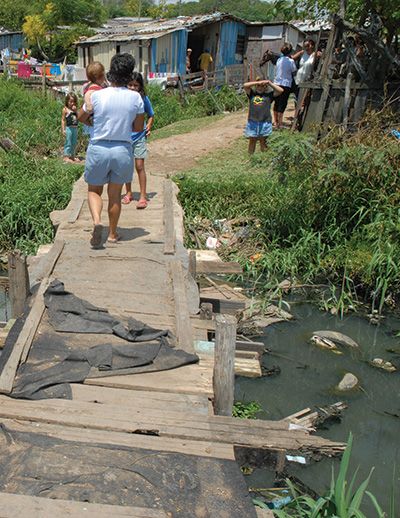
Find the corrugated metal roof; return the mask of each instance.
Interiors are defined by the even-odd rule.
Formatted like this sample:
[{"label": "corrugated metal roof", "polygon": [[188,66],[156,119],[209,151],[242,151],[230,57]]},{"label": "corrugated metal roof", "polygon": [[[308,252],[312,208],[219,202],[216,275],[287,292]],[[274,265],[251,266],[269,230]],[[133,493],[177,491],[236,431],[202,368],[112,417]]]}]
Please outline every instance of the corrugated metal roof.
[{"label": "corrugated metal roof", "polygon": [[309,32],[316,32],[320,30],[327,31],[331,29],[332,25],[327,19],[323,19],[315,20],[307,19],[309,20],[296,20],[289,22],[293,25],[300,30],[306,33]]},{"label": "corrugated metal roof", "polygon": [[80,39],[78,44],[97,43],[107,41],[128,41],[138,39],[149,39],[161,36],[177,30],[185,29],[190,30],[199,26],[217,22],[226,19],[235,20],[244,23],[248,23],[241,19],[232,15],[217,12],[205,15],[198,15],[190,17],[181,17],[169,19],[147,20],[136,21],[138,19],[127,18],[123,18],[111,20],[101,28],[97,30],[98,34],[84,39]]}]

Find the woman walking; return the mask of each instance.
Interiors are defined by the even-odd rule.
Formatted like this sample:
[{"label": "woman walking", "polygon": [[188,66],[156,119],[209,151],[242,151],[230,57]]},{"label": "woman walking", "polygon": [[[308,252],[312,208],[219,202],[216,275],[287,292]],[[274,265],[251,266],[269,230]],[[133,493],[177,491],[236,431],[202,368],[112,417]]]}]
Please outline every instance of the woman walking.
[{"label": "woman walking", "polygon": [[131,181],[133,173],[133,161],[131,145],[131,137],[132,131],[143,132],[144,114],[143,101],[139,93],[129,90],[127,86],[131,82],[135,64],[133,56],[127,53],[113,55],[107,77],[112,86],[108,88],[93,92],[89,103],[85,103],[79,113],[79,120],[86,124],[93,115],[93,131],[87,151],[84,178],[88,185],[88,203],[94,226],[90,243],[93,248],[99,248],[102,243],[102,226],[101,222],[102,204],[102,194],[104,185],[108,183],[108,211],[109,223],[108,242],[115,243],[121,238],[116,231],[121,209],[121,192],[123,184]]}]

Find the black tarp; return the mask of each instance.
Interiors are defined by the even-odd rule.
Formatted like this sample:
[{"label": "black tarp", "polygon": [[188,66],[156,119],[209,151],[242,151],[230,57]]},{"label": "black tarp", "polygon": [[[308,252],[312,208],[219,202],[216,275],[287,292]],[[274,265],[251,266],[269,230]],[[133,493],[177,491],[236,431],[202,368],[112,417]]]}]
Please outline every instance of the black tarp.
[{"label": "black tarp", "polygon": [[15,430],[0,421],[0,491],[33,495],[43,497],[105,504],[144,507],[164,510],[169,516],[180,518],[254,518],[256,514],[242,475],[234,460],[218,459],[162,450],[162,438],[153,438],[160,441],[160,450],[87,442],[70,441],[51,437],[42,433]]},{"label": "black tarp", "polygon": [[[27,363],[19,366],[11,397],[31,399],[56,398],[71,398],[71,389],[68,383],[81,382],[88,378],[166,370],[197,362],[198,356],[169,346],[168,330],[154,329],[135,319],[128,319],[126,325],[111,315],[106,309],[97,307],[65,290],[63,282],[55,280],[49,286],[44,295],[44,299],[49,323],[54,330],[38,333],[31,347]],[[106,344],[99,339],[99,344],[93,347],[87,347],[87,333],[102,335],[113,335],[112,341],[106,338]],[[70,347],[69,332],[81,337],[78,346]],[[11,348],[13,344],[7,343],[5,348]]]}]

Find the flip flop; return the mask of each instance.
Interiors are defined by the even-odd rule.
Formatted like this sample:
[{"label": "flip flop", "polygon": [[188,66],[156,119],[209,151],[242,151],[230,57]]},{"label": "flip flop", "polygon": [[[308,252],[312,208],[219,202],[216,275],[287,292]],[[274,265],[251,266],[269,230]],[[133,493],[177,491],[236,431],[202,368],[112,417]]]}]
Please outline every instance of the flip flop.
[{"label": "flip flop", "polygon": [[145,209],[147,207],[148,203],[146,199],[143,199],[139,200],[136,206],[136,209]]},{"label": "flip flop", "polygon": [[108,238],[107,241],[109,243],[115,244],[116,243],[119,241],[120,241],[121,238],[118,234],[116,238]]},{"label": "flip flop", "polygon": [[99,248],[101,246],[102,236],[103,226],[100,224],[98,224],[94,226],[91,239],[90,241],[90,245],[95,249]]},{"label": "flip flop", "polygon": [[131,203],[132,200],[133,202],[133,197],[130,196],[126,194],[122,199],[121,202],[123,204],[127,204]]}]

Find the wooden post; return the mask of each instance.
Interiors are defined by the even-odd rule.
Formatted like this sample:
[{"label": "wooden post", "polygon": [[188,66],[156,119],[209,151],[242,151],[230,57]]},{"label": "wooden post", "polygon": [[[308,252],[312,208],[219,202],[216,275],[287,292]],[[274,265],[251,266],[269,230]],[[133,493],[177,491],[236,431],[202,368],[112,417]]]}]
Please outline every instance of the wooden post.
[{"label": "wooden post", "polygon": [[236,341],[236,318],[231,315],[218,314],[215,319],[216,323],[215,349],[214,358],[213,384],[214,394],[214,411],[216,415],[231,416],[234,402],[234,365]]},{"label": "wooden post", "polygon": [[46,64],[45,62],[42,66],[42,93],[45,94],[46,92]]},{"label": "wooden post", "polygon": [[347,74],[345,89],[345,94],[343,108],[343,126],[346,131],[347,129],[348,123],[349,109],[350,103],[351,89],[351,85],[353,77],[353,75],[351,72]]},{"label": "wooden post", "polygon": [[12,310],[12,317],[16,318],[22,315],[24,310],[26,300],[30,292],[29,289],[29,277],[26,260],[26,257],[18,251],[14,251],[8,255],[9,294]]},{"label": "wooden post", "polygon": [[190,250],[189,253],[189,266],[188,268],[189,272],[192,276],[194,279],[196,276],[196,251],[194,250]]}]

